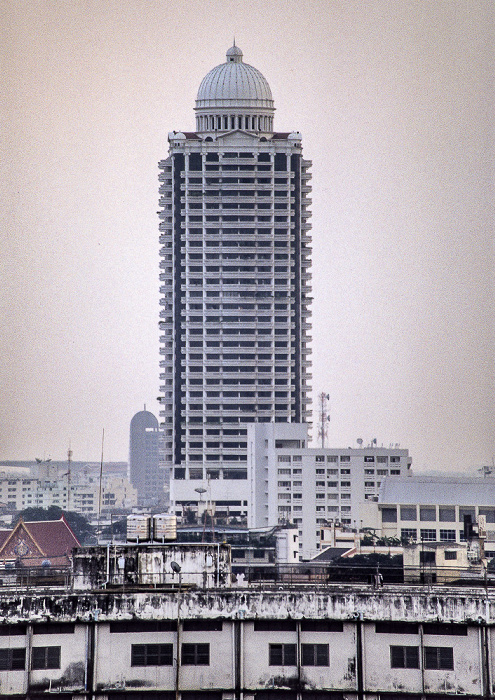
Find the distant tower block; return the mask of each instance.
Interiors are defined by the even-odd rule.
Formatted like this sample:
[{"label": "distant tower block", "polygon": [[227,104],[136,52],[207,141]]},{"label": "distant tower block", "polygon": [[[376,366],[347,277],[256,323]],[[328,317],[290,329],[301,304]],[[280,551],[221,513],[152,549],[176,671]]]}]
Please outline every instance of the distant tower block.
[{"label": "distant tower block", "polygon": [[164,504],[164,478],[163,471],[159,467],[159,427],[157,418],[150,412],[146,410],[146,405],[143,410],[134,415],[130,424],[130,449],[129,453],[130,479],[133,486],[138,490],[138,504],[147,507],[160,506]]},{"label": "distant tower block", "polygon": [[177,131],[169,133],[169,157],[160,163],[161,312],[161,414],[163,426],[163,464],[171,469],[171,501],[183,512],[184,508],[200,509],[197,487],[210,488],[217,515],[243,517],[251,494],[247,476],[247,426],[251,423],[298,423],[310,420],[310,265],[310,161],[303,158],[301,133],[274,131],[274,103],[269,84],[259,70],[244,62],[242,49],[233,45],[227,52],[225,61],[212,69],[202,80],[196,97],[196,132]]}]

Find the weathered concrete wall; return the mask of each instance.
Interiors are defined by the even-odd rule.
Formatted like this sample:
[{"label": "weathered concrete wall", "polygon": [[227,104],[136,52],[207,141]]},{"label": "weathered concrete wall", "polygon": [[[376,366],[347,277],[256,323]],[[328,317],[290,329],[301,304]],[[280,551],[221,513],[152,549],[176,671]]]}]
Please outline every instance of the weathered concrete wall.
[{"label": "weathered concrete wall", "polygon": [[[222,544],[185,544],[172,543],[168,544],[134,545],[113,545],[106,547],[91,547],[75,550],[73,556],[74,590],[92,590],[109,586],[168,586],[173,587],[192,585],[203,588],[226,586],[230,586],[231,559],[230,546]],[[180,567],[180,573],[176,572],[172,567],[172,561]]]},{"label": "weathered concrete wall", "polygon": [[[0,671],[0,696],[44,692],[90,693],[93,698],[103,700],[113,692],[144,691],[174,691],[178,681],[180,690],[221,689],[225,699],[240,691],[253,698],[258,690],[318,690],[339,692],[350,698],[366,697],[370,700],[384,693],[452,695],[481,698],[490,696],[488,678],[495,679],[495,637],[490,630],[495,611],[495,593],[481,589],[472,590],[437,588],[431,590],[401,586],[375,590],[348,585],[317,589],[307,586],[281,590],[234,589],[130,592],[92,592],[66,593],[54,596],[44,594],[6,595],[0,596],[0,649],[21,648],[27,649],[25,669]],[[170,652],[168,663],[136,665],[131,662],[133,645],[167,645]],[[60,646],[60,667],[28,671],[33,647]],[[451,649],[453,668],[424,668],[424,650],[428,647]],[[391,646],[417,648],[418,667],[392,668],[391,653]],[[208,663],[186,664],[180,662],[184,644],[208,644]],[[303,663],[304,645],[327,648],[328,662],[319,665]],[[276,666],[270,654],[271,645],[290,645],[294,651],[293,661]],[[35,622],[56,626],[53,633],[36,631]],[[376,622],[398,621],[399,626],[378,629]],[[446,628],[428,627],[427,623],[448,623]],[[73,628],[60,628],[62,622],[74,622]],[[282,620],[289,629],[279,629]]]},{"label": "weathered concrete wall", "polygon": [[356,585],[327,585],[323,587],[302,586],[286,588],[239,589],[182,590],[179,597],[177,590],[167,591],[124,592],[120,591],[84,591],[50,594],[42,592],[0,594],[0,623],[49,619],[61,621],[87,620],[91,619],[110,620],[137,618],[144,619],[176,619],[180,600],[180,617],[225,618],[272,618],[325,618],[339,620],[361,619],[366,620],[433,621],[488,623],[495,620],[495,590],[433,587],[429,590],[421,587],[387,586],[377,591]]}]

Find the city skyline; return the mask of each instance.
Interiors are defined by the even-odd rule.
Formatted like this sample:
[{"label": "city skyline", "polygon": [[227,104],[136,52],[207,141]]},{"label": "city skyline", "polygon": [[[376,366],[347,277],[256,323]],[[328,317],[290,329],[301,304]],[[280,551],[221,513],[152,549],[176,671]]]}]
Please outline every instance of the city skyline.
[{"label": "city skyline", "polygon": [[[489,91],[492,56],[488,39],[494,21],[491,4],[380,2],[369,4],[310,2],[294,26],[284,3],[256,3],[247,11],[222,2],[213,3],[210,17],[194,1],[182,15],[180,4],[114,3],[50,6],[9,3],[4,25],[7,77],[7,136],[4,141],[4,238],[2,308],[4,315],[2,394],[0,459],[22,459],[47,456],[63,459],[70,439],[75,459],[99,460],[104,427],[106,460],[127,459],[129,420],[144,402],[158,416],[158,202],[156,164],[165,153],[167,132],[177,128],[195,129],[191,108],[200,80],[211,67],[221,62],[234,32],[249,61],[263,72],[275,93],[277,130],[301,130],[307,158],[313,160],[313,389],[331,394],[328,445],[342,447],[377,438],[378,444],[400,443],[413,457],[413,468],[473,469],[493,459],[493,266],[491,188],[493,146]],[[224,27],[227,8],[232,26]]]}]

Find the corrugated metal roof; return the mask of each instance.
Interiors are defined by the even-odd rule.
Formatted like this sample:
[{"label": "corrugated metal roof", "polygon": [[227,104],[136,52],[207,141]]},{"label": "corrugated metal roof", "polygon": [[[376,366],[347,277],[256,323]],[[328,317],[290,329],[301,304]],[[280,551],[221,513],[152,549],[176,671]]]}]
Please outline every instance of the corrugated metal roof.
[{"label": "corrugated metal roof", "polygon": [[386,478],[382,483],[379,498],[379,503],[417,504],[432,505],[467,505],[495,506],[495,478],[459,477],[410,476]]}]

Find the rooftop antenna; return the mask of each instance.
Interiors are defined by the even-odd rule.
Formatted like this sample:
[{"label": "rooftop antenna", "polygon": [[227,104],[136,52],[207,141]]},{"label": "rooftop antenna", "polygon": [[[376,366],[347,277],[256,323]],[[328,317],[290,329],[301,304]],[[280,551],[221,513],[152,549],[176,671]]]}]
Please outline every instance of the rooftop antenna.
[{"label": "rooftop antenna", "polygon": [[67,482],[67,511],[70,511],[70,496],[71,490],[70,492],[71,486],[71,461],[73,453],[70,440],[69,439],[69,444],[67,454],[68,461]]},{"label": "rooftop antenna", "polygon": [[101,506],[102,504],[102,481],[103,461],[104,439],[104,427],[102,430],[101,457],[100,465],[99,486],[99,491],[98,514],[97,537],[99,537],[100,529]]},{"label": "rooftop antenna", "polygon": [[322,392],[319,396],[319,422],[318,437],[321,438],[321,447],[324,448],[325,446],[325,439],[327,436],[327,425],[330,421],[330,415],[327,408],[327,403],[330,399],[329,393]]}]

